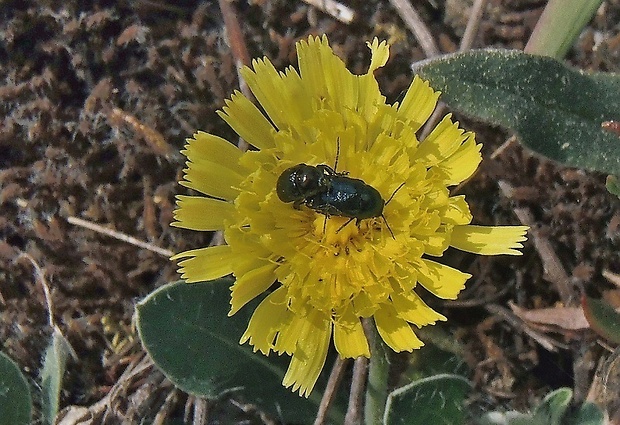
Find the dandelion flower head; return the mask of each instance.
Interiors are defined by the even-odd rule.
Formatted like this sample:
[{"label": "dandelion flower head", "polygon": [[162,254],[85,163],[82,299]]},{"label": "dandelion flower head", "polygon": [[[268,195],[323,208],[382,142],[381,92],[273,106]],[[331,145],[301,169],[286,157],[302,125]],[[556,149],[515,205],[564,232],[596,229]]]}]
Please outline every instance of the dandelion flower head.
[{"label": "dandelion flower head", "polygon": [[[410,351],[424,345],[410,325],[421,327],[446,318],[428,306],[415,291],[418,284],[441,299],[455,299],[470,275],[431,259],[442,255],[448,247],[484,255],[519,255],[527,228],[523,226],[489,227],[471,225],[472,216],[464,196],[450,196],[449,188],[472,176],[482,158],[473,133],[462,130],[447,114],[422,142],[416,135],[435,108],[439,94],[417,75],[399,103],[387,104],[373,73],[388,61],[389,45],[376,39],[368,44],[372,56],[367,74],[353,75],[331,49],[325,36],[297,42],[298,70],[290,67],[279,73],[267,58],[256,60],[241,72],[261,108],[236,91],[219,113],[232,129],[256,149],[243,152],[221,137],[198,131],[182,151],[189,158],[181,184],[205,196],[178,196],[175,226],[201,231],[223,231],[226,245],[196,249],[178,254],[180,271],[187,282],[209,281],[231,273],[237,278],[231,289],[231,315],[262,293],[267,294],[253,313],[241,343],[249,342],[255,351],[285,353],[292,356],[283,384],[308,397],[322,369],[332,339],[341,358],[370,357],[370,348],[360,320],[371,317],[382,340],[395,351]],[[329,217],[306,205],[282,202],[275,191],[278,178],[286,170],[298,164],[337,166],[338,175],[359,179],[379,192],[384,203],[382,215],[349,222],[350,218],[333,213]]]}]

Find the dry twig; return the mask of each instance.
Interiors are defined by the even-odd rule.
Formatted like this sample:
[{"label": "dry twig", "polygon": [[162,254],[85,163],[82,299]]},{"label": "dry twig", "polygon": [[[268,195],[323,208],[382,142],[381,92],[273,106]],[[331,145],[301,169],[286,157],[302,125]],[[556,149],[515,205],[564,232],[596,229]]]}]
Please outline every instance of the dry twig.
[{"label": "dry twig", "polygon": [[511,136],[501,145],[490,155],[490,159],[495,159],[500,155],[509,147],[514,143],[517,142],[517,138],[514,134],[513,136]]},{"label": "dry twig", "polygon": [[131,127],[134,132],[142,136],[145,141],[152,151],[158,155],[163,157],[169,161],[181,159],[178,153],[171,145],[167,143],[164,136],[157,130],[142,123],[139,119],[117,107],[113,107],[108,113],[108,118],[112,124],[118,127],[120,123],[124,123]]},{"label": "dry twig", "polygon": [[247,47],[244,41],[242,30],[235,10],[233,6],[229,0],[219,0],[219,6],[223,16],[226,32],[234,58],[238,62],[242,65],[250,66],[250,56],[248,52]]},{"label": "dry twig", "polygon": [[192,425],[206,425],[208,421],[209,415],[209,404],[207,400],[203,398],[199,397],[193,397],[193,418]]},{"label": "dry twig", "polygon": [[557,352],[557,347],[564,349],[568,349],[568,346],[552,339],[543,334],[533,330],[522,320],[509,310],[496,304],[489,304],[484,307],[488,312],[501,318],[515,328],[519,329],[540,344],[541,346],[549,351]]},{"label": "dry twig", "polygon": [[[461,40],[459,48],[459,52],[463,52],[469,50],[472,46],[478,31],[480,21],[483,15],[487,0],[475,0],[468,21],[465,32]],[[430,116],[420,134],[420,140],[424,140],[444,115],[445,114],[446,106],[443,102],[439,102],[436,108]]]},{"label": "dry twig", "polygon": [[316,8],[330,15],[334,18],[346,24],[351,24],[355,18],[355,14],[354,10],[343,4],[334,0],[303,0],[303,1]]},{"label": "dry twig", "polygon": [[29,261],[34,269],[36,281],[41,285],[45,298],[46,306],[48,313],[48,323],[51,329],[57,328],[55,322],[53,315],[54,308],[53,307],[53,301],[50,290],[43,271],[39,265],[33,257],[26,253],[21,253],[16,259],[16,261],[20,261],[21,259],[25,259]]},{"label": "dry twig", "polygon": [[171,412],[172,412],[176,402],[180,391],[175,388],[169,392],[164,401],[158,412],[155,416],[153,420],[153,425],[165,425]]},{"label": "dry twig", "polygon": [[462,37],[459,49],[461,52],[469,50],[472,46],[476,36],[478,32],[479,23],[483,15],[487,0],[475,0],[474,4],[471,9],[468,21],[463,37]]},{"label": "dry twig", "polygon": [[[530,226],[530,232],[535,247],[538,252],[543,263],[546,279],[554,284],[565,306],[569,306],[573,304],[575,292],[571,290],[570,283],[570,278],[563,267],[549,240],[542,235],[535,226],[535,221],[532,214],[528,208],[514,208],[514,214],[518,217],[522,224]],[[499,181],[498,185],[504,196],[510,199],[514,189],[510,184],[504,181]]]},{"label": "dry twig", "polygon": [[407,26],[412,32],[420,44],[427,57],[431,58],[439,55],[440,51],[430,31],[418,13],[410,3],[408,0],[390,0],[390,2],[404,21]]},{"label": "dry twig", "polygon": [[154,252],[168,258],[174,255],[172,251],[162,248],[147,242],[142,241],[117,231],[112,230],[97,224],[73,216],[67,217],[67,222],[74,225],[86,228],[122,241]]},{"label": "dry twig", "polygon": [[620,275],[611,271],[605,268],[602,272],[603,277],[605,277],[608,281],[612,283],[618,287],[620,287]]},{"label": "dry twig", "polygon": [[[235,63],[237,71],[240,89],[243,94],[249,99],[253,99],[253,96],[248,87],[240,72],[243,66],[250,66],[251,62],[250,57],[236,12],[232,4],[227,0],[219,0],[219,4],[224,20],[226,31],[232,52],[235,59]],[[240,138],[238,144],[239,149],[246,152],[249,147],[247,142]]]}]

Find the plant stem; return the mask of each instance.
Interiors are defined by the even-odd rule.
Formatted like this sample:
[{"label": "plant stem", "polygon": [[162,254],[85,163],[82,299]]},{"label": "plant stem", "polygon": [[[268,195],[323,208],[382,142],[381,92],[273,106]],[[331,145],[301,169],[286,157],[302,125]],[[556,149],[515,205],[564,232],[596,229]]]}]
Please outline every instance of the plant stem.
[{"label": "plant stem", "polygon": [[335,397],[336,392],[344,374],[345,366],[347,362],[339,357],[337,357],[332,369],[326,388],[320,403],[316,419],[315,420],[314,425],[322,425],[326,423],[328,410]]},{"label": "plant stem", "polygon": [[559,59],[564,57],[585,26],[592,18],[602,3],[602,0],[550,0],[546,6],[524,50],[527,53],[549,56]]},{"label": "plant stem", "polygon": [[389,366],[388,354],[382,341],[377,332],[373,323],[367,319],[363,321],[364,329],[371,346],[371,354],[369,366],[368,377],[364,413],[364,424],[371,425],[382,424],[387,397]]},{"label": "plant stem", "polygon": [[361,421],[363,400],[363,390],[366,385],[368,370],[368,358],[361,356],[355,359],[353,369],[353,374],[348,407],[343,424],[346,425],[360,425]]}]

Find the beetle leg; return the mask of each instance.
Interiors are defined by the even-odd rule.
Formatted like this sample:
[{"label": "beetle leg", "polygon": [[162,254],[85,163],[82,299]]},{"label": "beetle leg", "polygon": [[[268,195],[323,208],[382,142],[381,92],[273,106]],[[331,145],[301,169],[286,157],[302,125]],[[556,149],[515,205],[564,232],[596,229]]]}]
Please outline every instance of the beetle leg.
[{"label": "beetle leg", "polygon": [[326,233],[326,225],[328,217],[327,215],[324,215],[323,232],[323,238],[325,237]]},{"label": "beetle leg", "polygon": [[[394,239],[395,241],[395,237],[394,234],[387,221],[387,220],[383,214],[381,214],[381,217],[383,220],[393,240]],[[402,185],[401,186],[402,188]]]},{"label": "beetle leg", "polygon": [[[343,228],[347,226],[350,222],[354,220],[356,218],[351,218],[348,220],[336,230],[336,233],[340,232]],[[359,222],[359,219],[358,220]]]}]

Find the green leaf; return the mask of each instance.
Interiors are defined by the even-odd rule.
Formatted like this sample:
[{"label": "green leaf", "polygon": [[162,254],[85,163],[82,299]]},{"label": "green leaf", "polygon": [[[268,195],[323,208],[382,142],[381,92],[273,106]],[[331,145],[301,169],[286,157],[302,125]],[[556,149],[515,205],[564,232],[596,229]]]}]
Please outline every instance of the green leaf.
[{"label": "green leaf", "polygon": [[513,411],[503,412],[497,412],[493,411],[488,413],[484,415],[478,423],[481,425],[549,425],[543,423],[535,422],[531,415],[521,413]]},{"label": "green leaf", "polygon": [[567,425],[605,425],[605,416],[602,410],[596,405],[592,403],[584,403],[578,411],[573,415],[567,419]]},{"label": "green leaf", "polygon": [[620,315],[613,307],[602,300],[599,300],[585,296],[582,296],[582,307],[586,318],[592,329],[598,334],[612,342],[620,345]]},{"label": "green leaf", "polygon": [[32,402],[30,390],[28,383],[26,379],[15,362],[8,357],[4,353],[0,352],[0,425],[25,425],[30,424],[32,408]]},{"label": "green leaf", "polygon": [[564,57],[589,20],[593,17],[603,0],[549,0],[533,31],[525,49],[529,53],[555,57],[559,59]]},{"label": "green leaf", "polygon": [[66,364],[69,353],[69,344],[59,330],[55,328],[50,343],[45,352],[43,367],[41,374],[42,404],[42,409],[43,423],[52,424],[58,413],[60,392],[62,387],[62,378],[66,369]]},{"label": "green leaf", "polygon": [[[258,301],[250,303],[232,317],[228,317],[231,279],[219,279],[214,281],[189,284],[181,282],[169,284],[153,292],[137,305],[137,326],[143,345],[156,364],[172,382],[188,393],[213,399],[229,391],[240,393],[246,401],[253,403],[285,422],[309,423],[314,420],[320,400],[320,391],[316,388],[308,399],[301,397],[282,386],[281,382],[290,360],[287,356],[272,355],[268,358],[259,353],[254,353],[247,344],[239,345],[239,340]],[[341,423],[344,417],[342,407],[337,405],[330,410],[332,422]]]},{"label": "green leaf", "polygon": [[376,424],[380,423],[383,417],[388,394],[388,382],[390,367],[390,362],[389,349],[385,344],[375,329],[368,333],[371,347],[371,356],[369,362],[368,373],[368,377],[364,407],[364,424]]},{"label": "green leaf", "polygon": [[620,142],[617,136],[601,128],[602,122],[617,119],[620,114],[620,76],[608,74],[587,74],[570,69],[554,59],[526,54],[519,51],[493,50],[478,50],[446,56],[421,62],[415,66],[415,71],[430,82],[433,87],[443,92],[441,99],[449,105],[484,121],[510,128],[520,136],[522,142],[532,150],[570,166],[581,167],[613,174],[620,174]]},{"label": "green leaf", "polygon": [[469,381],[461,376],[448,374],[441,374],[419,380],[395,390],[388,395],[384,419],[385,425],[426,425],[430,424],[437,425],[445,424],[452,425],[463,423],[465,419],[465,413],[463,403],[466,395],[471,388]]},{"label": "green leaf", "polygon": [[562,425],[562,419],[569,406],[570,401],[572,397],[572,390],[568,388],[560,388],[548,394],[543,400],[536,410],[534,416],[533,423],[538,423],[548,425]]},{"label": "green leaf", "polygon": [[618,197],[620,197],[620,185],[617,177],[612,175],[609,175],[606,180],[606,187],[609,192],[617,196]]},{"label": "green leaf", "polygon": [[425,343],[425,345],[408,356],[408,362],[401,379],[405,379],[410,382],[427,377],[439,374],[455,374],[466,377],[471,373],[463,360],[465,353],[465,347],[449,332],[445,328],[432,326],[416,329],[416,333]]},{"label": "green leaf", "polygon": [[541,403],[535,410],[533,414],[525,414],[513,411],[503,413],[497,412],[490,412],[483,417],[480,423],[484,425],[576,425],[604,425],[604,414],[597,406],[590,403],[585,403],[581,408],[574,412],[568,410],[572,395],[572,390],[569,388],[560,388],[548,394]]}]

